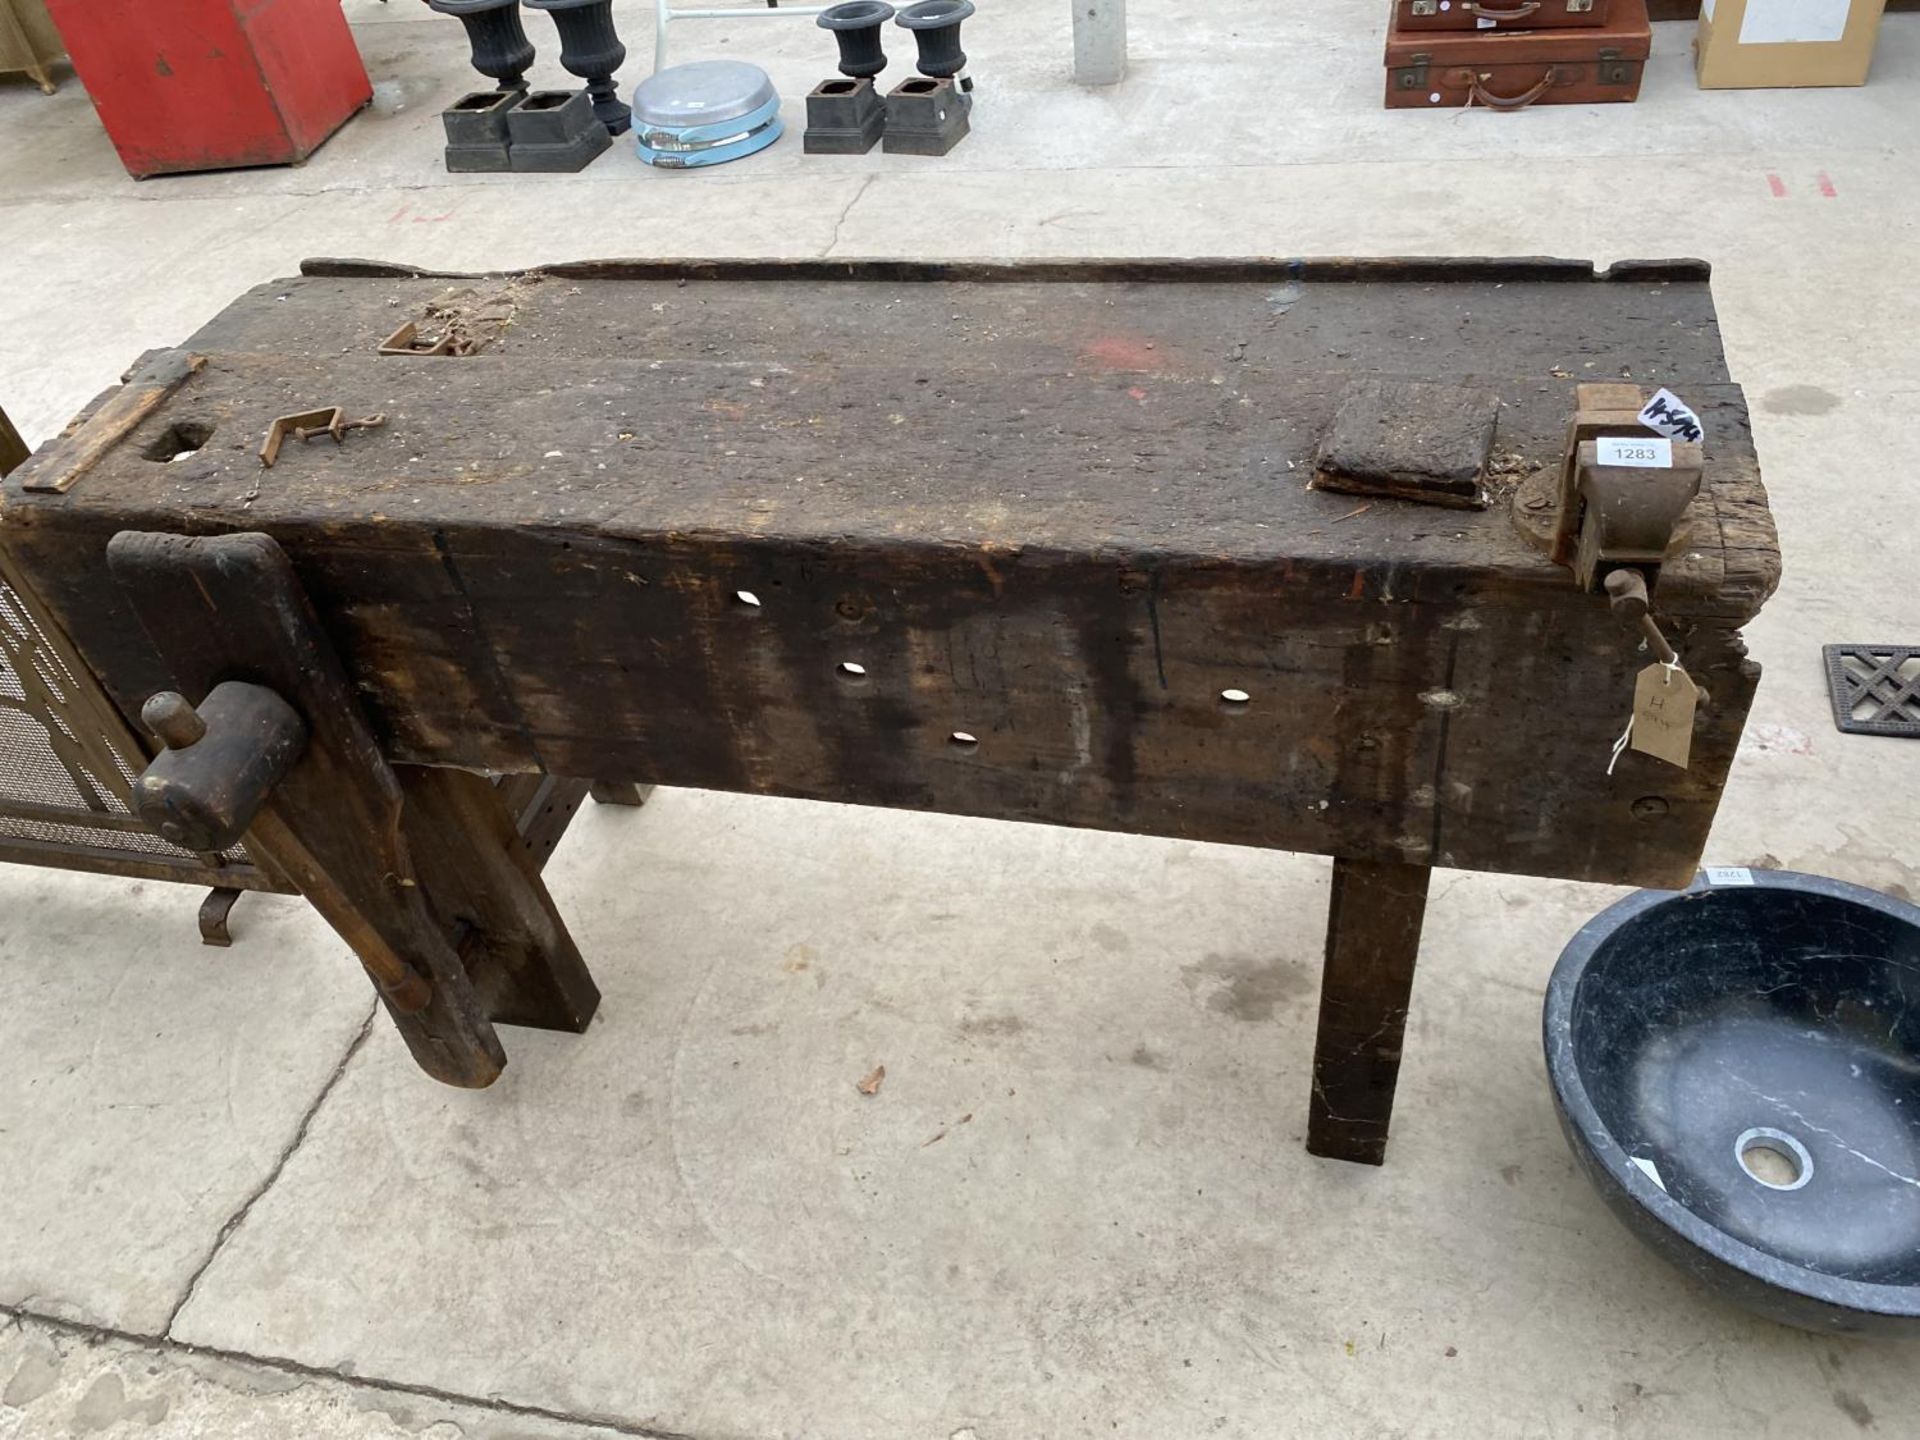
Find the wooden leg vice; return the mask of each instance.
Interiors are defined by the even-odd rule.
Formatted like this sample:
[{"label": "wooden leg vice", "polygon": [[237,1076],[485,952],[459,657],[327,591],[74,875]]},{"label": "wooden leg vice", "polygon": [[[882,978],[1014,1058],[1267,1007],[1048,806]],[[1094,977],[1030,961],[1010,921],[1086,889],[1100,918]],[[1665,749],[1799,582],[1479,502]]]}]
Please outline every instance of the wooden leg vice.
[{"label": "wooden leg vice", "polygon": [[135,784],[136,809],[160,833],[194,851],[221,852],[242,838],[282,868],[359,957],[418,1064],[435,1078],[458,1087],[485,1087],[506,1062],[494,1022],[584,1032],[600,996],[496,788],[483,777],[459,771],[388,765],[358,708],[347,679],[283,550],[264,534],[191,537],[126,532],[110,542],[108,565],[173,676],[175,691],[151,697],[142,716],[167,747]]}]

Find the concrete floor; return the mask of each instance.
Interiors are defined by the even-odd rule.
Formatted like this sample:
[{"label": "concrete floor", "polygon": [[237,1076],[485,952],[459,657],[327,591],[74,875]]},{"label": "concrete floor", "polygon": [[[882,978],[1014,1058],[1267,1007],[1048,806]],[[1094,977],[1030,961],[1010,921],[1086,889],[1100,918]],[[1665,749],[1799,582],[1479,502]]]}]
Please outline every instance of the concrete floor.
[{"label": "concrete floor", "polygon": [[[585,1040],[513,1031],[505,1080],[475,1095],[435,1088],[415,1074],[342,946],[295,900],[245,899],[228,953],[196,945],[192,891],[18,869],[0,870],[0,1305],[0,1435],[571,1437],[593,1434],[968,1440],[1061,1436],[1913,1434],[1920,1374],[1898,1345],[1811,1338],[1725,1310],[1638,1248],[1576,1175],[1555,1125],[1538,1047],[1539,994],[1563,941],[1615,891],[1450,872],[1436,882],[1389,1166],[1377,1172],[1313,1160],[1300,1146],[1327,881],[1316,858],[666,790],[645,811],[585,814],[548,872],[608,998]],[[1413,116],[1380,111],[1379,4],[1202,7],[1133,0],[1134,74],[1111,92],[1072,87],[1065,0],[989,0],[966,34],[980,82],[975,135],[947,159],[802,157],[797,143],[704,175],[647,172],[623,146],[580,177],[446,177],[437,160],[437,110],[470,86],[460,29],[410,1],[345,0],[378,89],[376,103],[302,168],[129,182],[79,90],[0,82],[0,397],[30,440],[43,439],[145,347],[175,342],[245,287],[329,252],[468,268],[607,255],[1553,254],[1710,257],[1734,375],[1748,387],[1788,578],[1749,638],[1767,673],[1708,859],[1787,866],[1913,893],[1920,747],[1835,733],[1821,683],[1819,644],[1920,637],[1910,485],[1920,328],[1912,122],[1920,97],[1920,17],[1889,17],[1872,86],[1859,91],[1700,94],[1688,73],[1688,26],[1662,25],[1639,106]],[[829,68],[826,40],[801,20],[675,27],[676,55],[751,54],[795,98]],[[648,11],[620,4],[633,82],[646,72]],[[544,77],[561,82],[547,22],[530,17]],[[852,1082],[881,1061],[889,1079],[870,1100]]]}]

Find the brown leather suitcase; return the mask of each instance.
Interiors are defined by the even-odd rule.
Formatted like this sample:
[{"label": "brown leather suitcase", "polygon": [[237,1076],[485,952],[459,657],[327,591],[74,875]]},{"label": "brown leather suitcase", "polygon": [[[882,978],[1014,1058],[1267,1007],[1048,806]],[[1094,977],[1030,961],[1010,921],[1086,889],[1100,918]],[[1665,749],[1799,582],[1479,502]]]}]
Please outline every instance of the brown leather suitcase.
[{"label": "brown leather suitcase", "polygon": [[1388,108],[1442,108],[1474,105],[1513,111],[1534,105],[1635,101],[1652,41],[1645,0],[1612,0],[1607,26],[1530,31],[1404,32],[1397,25],[1389,31],[1386,50]]},{"label": "brown leather suitcase", "polygon": [[1519,30],[1603,26],[1608,23],[1615,0],[1393,0],[1393,24],[1402,31]]}]

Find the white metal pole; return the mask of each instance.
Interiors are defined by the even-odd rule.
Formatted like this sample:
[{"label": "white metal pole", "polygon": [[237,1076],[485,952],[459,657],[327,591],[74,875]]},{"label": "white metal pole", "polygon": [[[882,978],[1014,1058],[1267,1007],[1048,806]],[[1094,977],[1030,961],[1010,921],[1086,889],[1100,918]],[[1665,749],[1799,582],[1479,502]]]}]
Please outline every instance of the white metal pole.
[{"label": "white metal pole", "polygon": [[1124,78],[1127,55],[1126,26],[1126,0],[1069,0],[1073,6],[1074,78],[1080,84],[1094,86],[1116,84]]}]

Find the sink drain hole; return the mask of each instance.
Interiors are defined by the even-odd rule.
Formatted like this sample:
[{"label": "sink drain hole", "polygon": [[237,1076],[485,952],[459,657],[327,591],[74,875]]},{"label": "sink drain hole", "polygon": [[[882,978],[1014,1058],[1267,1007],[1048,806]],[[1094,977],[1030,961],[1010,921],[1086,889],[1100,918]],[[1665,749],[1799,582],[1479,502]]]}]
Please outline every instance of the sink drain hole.
[{"label": "sink drain hole", "polygon": [[1811,1179],[1813,1167],[1812,1157],[1799,1140],[1783,1131],[1767,1127],[1756,1127],[1741,1133],[1735,1144],[1736,1159],[1749,1177],[1769,1188],[1785,1191],[1798,1190]]}]

